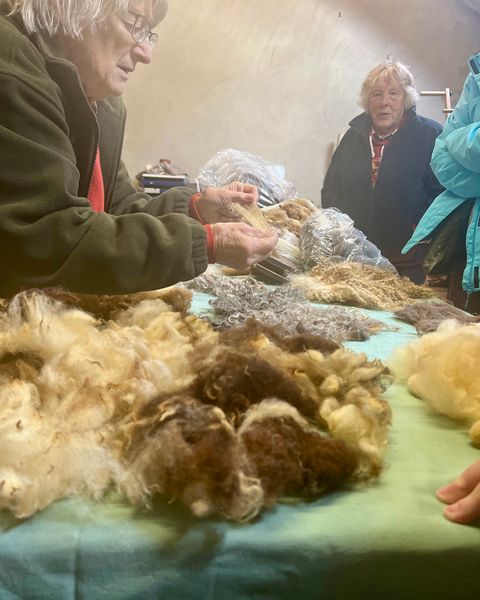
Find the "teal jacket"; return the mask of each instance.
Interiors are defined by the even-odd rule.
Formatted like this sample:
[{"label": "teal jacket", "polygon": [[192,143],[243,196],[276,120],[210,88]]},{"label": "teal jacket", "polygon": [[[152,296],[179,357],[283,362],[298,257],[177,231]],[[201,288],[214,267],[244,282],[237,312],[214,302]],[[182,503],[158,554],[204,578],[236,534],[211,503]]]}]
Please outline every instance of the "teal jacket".
[{"label": "teal jacket", "polygon": [[467,294],[480,290],[480,233],[479,229],[480,207],[480,53],[473,56],[469,62],[470,72],[467,78],[460,98],[453,112],[449,117],[442,133],[437,139],[432,156],[431,166],[440,183],[447,189],[437,197],[419,222],[413,235],[402,251],[404,253],[420,242],[428,238],[439,224],[464,202],[471,198],[475,199],[465,240],[467,260],[463,276],[462,285]]},{"label": "teal jacket", "polygon": [[[120,158],[126,114],[123,103],[118,97],[99,102],[96,115],[85,97],[75,65],[63,58],[51,39],[39,35],[27,36],[19,21],[7,17],[0,8],[0,250],[3,258],[0,264],[0,297],[7,297],[25,288],[59,286],[82,293],[119,294],[160,288],[195,277],[207,268],[206,234],[201,224],[187,217],[191,190],[177,189],[153,198],[136,191]],[[105,189],[105,213],[95,213],[86,198],[91,177],[98,141]]]}]

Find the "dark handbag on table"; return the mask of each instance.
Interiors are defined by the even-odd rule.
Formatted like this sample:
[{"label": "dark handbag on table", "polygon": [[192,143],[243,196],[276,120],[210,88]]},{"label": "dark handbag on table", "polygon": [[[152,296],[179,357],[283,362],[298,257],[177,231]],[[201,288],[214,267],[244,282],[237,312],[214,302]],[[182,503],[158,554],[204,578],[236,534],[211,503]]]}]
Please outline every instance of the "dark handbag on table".
[{"label": "dark handbag on table", "polygon": [[443,275],[449,273],[466,261],[466,252],[465,241],[471,212],[475,199],[468,199],[459,206],[445,219],[436,227],[431,236],[426,242],[428,243],[428,249],[424,261],[424,268],[427,274],[432,275]]}]

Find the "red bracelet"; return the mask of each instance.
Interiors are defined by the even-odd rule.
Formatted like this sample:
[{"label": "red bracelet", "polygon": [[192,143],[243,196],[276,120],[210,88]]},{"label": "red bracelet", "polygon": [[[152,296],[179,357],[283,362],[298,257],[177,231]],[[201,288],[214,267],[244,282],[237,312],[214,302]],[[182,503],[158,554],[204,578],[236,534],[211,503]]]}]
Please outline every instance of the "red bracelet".
[{"label": "red bracelet", "polygon": [[202,225],[206,225],[207,224],[205,220],[201,217],[196,206],[196,202],[201,198],[203,194],[200,192],[193,195],[190,200],[189,207],[189,215],[190,217],[195,219],[201,223]]},{"label": "red bracelet", "polygon": [[209,264],[213,264],[216,262],[215,257],[215,239],[213,231],[211,225],[207,224],[204,227],[207,237],[207,255]]}]

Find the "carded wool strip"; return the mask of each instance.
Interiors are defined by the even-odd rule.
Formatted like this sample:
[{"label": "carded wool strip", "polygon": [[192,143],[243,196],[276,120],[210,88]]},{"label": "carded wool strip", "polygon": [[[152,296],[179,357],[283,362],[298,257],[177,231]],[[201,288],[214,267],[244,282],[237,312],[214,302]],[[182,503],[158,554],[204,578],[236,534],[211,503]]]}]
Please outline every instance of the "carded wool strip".
[{"label": "carded wool strip", "polygon": [[415,284],[406,277],[401,277],[384,269],[368,265],[352,262],[333,263],[326,259],[321,264],[312,269],[307,275],[295,275],[291,277],[290,282],[291,286],[302,290],[309,300],[335,304],[342,304],[370,309],[394,311],[415,299],[422,299],[434,297],[434,292],[429,288]]}]

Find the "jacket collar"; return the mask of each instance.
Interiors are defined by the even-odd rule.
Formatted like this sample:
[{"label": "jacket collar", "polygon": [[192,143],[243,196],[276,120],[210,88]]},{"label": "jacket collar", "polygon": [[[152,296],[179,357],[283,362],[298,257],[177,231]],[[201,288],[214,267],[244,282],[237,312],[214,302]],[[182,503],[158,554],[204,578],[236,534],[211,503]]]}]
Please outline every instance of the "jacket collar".
[{"label": "jacket collar", "polygon": [[480,53],[476,53],[478,54],[475,54],[470,57],[468,62],[470,70],[473,74],[474,75],[478,75],[480,72]]},{"label": "jacket collar", "polygon": [[30,38],[43,57],[46,63],[47,69],[50,73],[55,72],[54,79],[58,80],[59,75],[64,80],[68,80],[70,86],[78,87],[78,93],[83,96],[93,115],[97,114],[99,106],[103,106],[107,112],[114,114],[115,109],[109,99],[96,102],[97,108],[91,106],[85,95],[77,67],[71,61],[66,58],[58,41],[53,37],[49,36],[43,32],[31,34]]},{"label": "jacket collar", "polygon": [[42,32],[32,33],[30,37],[32,41],[38,49],[46,61],[47,62],[54,62],[63,64],[68,68],[76,71],[75,65],[65,57],[60,45],[56,39],[47,35],[46,33]]}]

